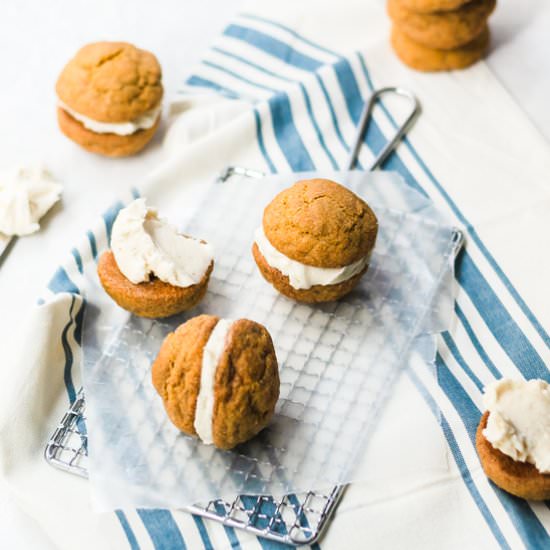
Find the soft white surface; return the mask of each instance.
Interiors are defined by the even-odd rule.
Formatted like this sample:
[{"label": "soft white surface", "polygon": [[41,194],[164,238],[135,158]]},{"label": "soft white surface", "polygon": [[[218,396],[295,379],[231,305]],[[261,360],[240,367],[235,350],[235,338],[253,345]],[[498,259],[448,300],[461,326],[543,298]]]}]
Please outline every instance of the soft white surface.
[{"label": "soft white surface", "polygon": [[[62,136],[56,126],[54,85],[58,73],[64,64],[84,42],[102,39],[128,40],[156,52],[163,67],[167,96],[171,95],[189,68],[229,19],[238,0],[212,0],[201,2],[170,0],[154,4],[145,0],[121,1],[97,0],[93,2],[59,0],[55,3],[26,0],[0,2],[0,59],[3,85],[0,117],[2,121],[0,169],[17,161],[46,160],[54,175],[63,182],[65,189],[62,202],[45,218],[42,232],[18,241],[6,260],[0,264],[0,329],[3,360],[0,366],[2,377],[13,365],[13,359],[22,350],[19,335],[40,290],[73,244],[123,188],[140,178],[159,162],[159,136],[141,156],[124,160],[104,159],[85,153]],[[520,4],[508,1],[500,2],[493,20],[494,47],[488,63],[543,133],[550,137],[550,110],[547,105],[550,89],[550,32],[550,5],[544,0],[526,0]],[[19,511],[0,488],[0,546],[7,548],[47,548],[51,546],[33,520]],[[454,514],[443,513],[460,502],[440,488],[426,487],[427,492],[439,491],[440,503],[438,517],[442,521],[457,521],[469,526],[478,519],[465,517],[466,510],[453,510]],[[411,546],[435,544],[430,534],[422,529],[426,524],[411,501],[410,513],[401,520],[411,526]],[[379,499],[371,498],[381,517],[391,512],[393,500],[380,489]],[[345,499],[337,515],[349,517],[350,524],[357,521],[360,514],[348,514]],[[426,433],[438,433],[439,428],[433,419],[425,417]],[[422,410],[419,396],[410,409]],[[426,444],[442,444],[440,439],[427,438]],[[405,434],[417,431],[415,423]],[[512,135],[507,139],[522,139]]]},{"label": "soft white surface", "polygon": [[183,288],[191,286],[201,281],[213,260],[212,246],[192,237],[179,233],[178,228],[159,216],[154,208],[147,207],[145,198],[135,200],[120,211],[113,224],[111,246],[117,264],[121,272],[134,284],[149,281],[152,275],[164,282]]},{"label": "soft white surface", "polygon": [[490,412],[486,428],[483,433],[487,440],[497,449],[517,461],[531,463],[542,473],[550,473],[550,385],[542,380],[522,380],[502,379],[491,384],[485,389],[484,400],[484,407]]},{"label": "soft white surface", "polygon": [[196,410],[194,422],[194,427],[199,437],[205,444],[213,444],[213,430],[214,386],[216,371],[226,343],[226,339],[233,321],[225,319],[220,319],[209,337],[203,350],[203,355],[201,368],[200,389],[197,397]]},{"label": "soft white surface", "polygon": [[267,238],[265,234],[262,225],[256,230],[255,237],[255,243],[269,266],[278,270],[289,278],[290,285],[296,289],[308,289],[316,285],[331,285],[343,282],[353,277],[363,269],[368,262],[369,256],[363,258],[352,264],[338,268],[324,268],[303,264],[284,255],[273,246]]},{"label": "soft white surface", "polygon": [[17,166],[0,173],[0,231],[4,236],[27,235],[34,233],[40,229],[39,221],[58,200],[62,191],[62,186],[51,175],[47,170],[40,166],[30,167]]}]

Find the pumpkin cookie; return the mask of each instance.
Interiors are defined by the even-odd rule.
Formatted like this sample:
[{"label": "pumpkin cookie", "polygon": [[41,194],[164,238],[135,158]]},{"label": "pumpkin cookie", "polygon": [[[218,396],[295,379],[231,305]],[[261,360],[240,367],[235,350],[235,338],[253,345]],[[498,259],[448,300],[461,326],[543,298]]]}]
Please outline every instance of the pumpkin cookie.
[{"label": "pumpkin cookie", "polygon": [[147,207],[144,199],[137,199],[120,211],[113,225],[111,240],[111,249],[103,253],[99,260],[97,270],[100,281],[107,294],[121,307],[139,316],[153,318],[159,318],[171,316],[194,307],[205,295],[213,265],[213,259],[211,249],[207,243],[179,233],[176,228],[158,217],[155,210]]},{"label": "pumpkin cookie", "polygon": [[155,56],[130,44],[121,42],[99,42],[86,45],[78,51],[61,72],[56,85],[58,100],[58,122],[63,133],[89,151],[113,157],[131,155],[142,149],[154,134],[159,124],[163,91],[161,79],[161,69]]},{"label": "pumpkin cookie", "polygon": [[486,427],[490,412],[485,412],[481,419],[476,435],[476,448],[485,473],[497,486],[518,497],[530,500],[550,500],[550,474],[541,474],[535,466],[529,463],[516,461],[492,446],[482,433]]},{"label": "pumpkin cookie", "polygon": [[404,7],[412,12],[421,13],[427,13],[451,11],[459,8],[470,2],[472,0],[401,0],[401,2]]},{"label": "pumpkin cookie", "polygon": [[252,252],[261,273],[279,292],[298,301],[309,302],[321,302],[335,300],[345,295],[353,289],[367,269],[370,255],[375,243],[378,227],[376,216],[366,203],[355,194],[336,182],[324,179],[302,180],[277,195],[264,211],[262,224],[256,232]]},{"label": "pumpkin cookie", "polygon": [[221,449],[230,449],[250,439],[267,426],[272,417],[279,394],[280,385],[277,361],[271,337],[265,327],[253,321],[245,319],[230,321],[210,315],[201,315],[188,321],[166,337],[152,368],[153,385],[161,397],[168,416],[177,428],[190,435],[197,436],[206,444],[212,444]]},{"label": "pumpkin cookie", "polygon": [[405,64],[414,69],[427,72],[436,71],[445,71],[465,68],[475,63],[484,57],[488,49],[490,36],[488,27],[472,42],[460,48],[453,50],[441,50],[428,48],[411,40],[407,35],[394,26],[391,37],[391,43],[394,50],[397,55]]},{"label": "pumpkin cookie", "polygon": [[426,14],[413,12],[406,8],[402,0],[388,0],[388,13],[401,33],[405,34],[412,40],[431,49],[455,49],[470,43],[484,31],[489,16],[496,6],[496,0],[475,0],[454,11]]}]

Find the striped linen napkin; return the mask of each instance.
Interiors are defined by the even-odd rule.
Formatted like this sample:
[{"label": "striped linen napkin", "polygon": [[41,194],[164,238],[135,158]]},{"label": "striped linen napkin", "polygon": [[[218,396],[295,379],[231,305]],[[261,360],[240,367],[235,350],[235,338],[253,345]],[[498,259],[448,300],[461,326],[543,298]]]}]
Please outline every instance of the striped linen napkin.
[{"label": "striped linen napkin", "polygon": [[[547,281],[550,274],[549,259],[539,256],[548,234],[546,215],[550,192],[543,178],[550,166],[547,147],[483,64],[465,73],[428,77],[409,73],[394,60],[386,46],[387,25],[382,10],[349,2],[349,10],[316,7],[316,17],[303,19],[290,2],[279,3],[275,20],[269,13],[239,16],[225,31],[181,89],[183,103],[219,114],[190,133],[177,127],[197,110],[184,111],[168,133],[166,162],[138,189],[163,210],[163,193],[167,186],[188,184],[190,191],[230,162],[274,173],[344,168],[363,103],[377,84],[405,84],[417,92],[426,110],[418,125],[383,168],[399,172],[407,183],[431,199],[442,212],[465,230],[468,242],[456,265],[457,294],[451,330],[440,335],[434,365],[412,360],[406,377],[400,382],[365,458],[366,481],[350,486],[327,533],[315,548],[411,547],[434,548],[541,548],[550,546],[550,504],[528,503],[496,489],[483,474],[474,448],[475,431],[482,412],[482,386],[503,376],[550,379]],[[281,545],[180,512],[167,510],[126,510],[94,519],[88,511],[85,482],[54,471],[36,460],[36,436],[45,438],[79,387],[78,359],[84,299],[79,292],[79,279],[107,244],[110,227],[119,209],[134,196],[130,190],[74,250],[49,284],[31,327],[37,345],[21,366],[21,379],[50,380],[50,393],[39,400],[30,388],[18,393],[20,415],[15,428],[0,415],[0,427],[11,451],[0,453],[5,478],[30,516],[40,523],[61,548],[72,548],[79,533],[79,548],[98,548],[107,540],[115,547],[148,548],[277,548]],[[359,158],[360,167],[367,167],[394,129],[393,107],[384,105],[376,111]],[[364,39],[364,18],[376,32]],[[347,55],[337,53],[365,44],[366,49]],[[63,495],[54,502],[43,495]],[[505,120],[506,138],[498,126]],[[30,430],[21,442],[21,428]]]}]

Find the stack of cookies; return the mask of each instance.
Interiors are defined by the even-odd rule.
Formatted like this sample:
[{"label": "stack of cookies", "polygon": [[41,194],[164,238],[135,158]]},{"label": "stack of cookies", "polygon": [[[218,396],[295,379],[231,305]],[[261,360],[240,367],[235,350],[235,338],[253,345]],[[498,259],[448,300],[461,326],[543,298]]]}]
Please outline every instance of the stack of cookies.
[{"label": "stack of cookies", "polygon": [[436,71],[460,69],[470,66],[485,55],[489,42],[488,18],[495,8],[496,0],[388,0],[388,12],[393,22],[391,41],[394,50],[399,58],[409,67],[422,71]]}]

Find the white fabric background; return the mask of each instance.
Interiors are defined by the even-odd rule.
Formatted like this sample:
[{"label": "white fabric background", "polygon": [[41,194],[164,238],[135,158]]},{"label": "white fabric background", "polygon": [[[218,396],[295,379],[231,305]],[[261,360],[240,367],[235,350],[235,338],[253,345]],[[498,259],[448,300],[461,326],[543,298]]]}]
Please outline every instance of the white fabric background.
[{"label": "white fabric background", "polygon": [[[4,358],[0,367],[0,376],[8,376],[12,357],[21,353],[20,329],[42,288],[75,241],[118,194],[118,189],[150,171],[160,161],[159,140],[140,157],[121,161],[113,161],[85,154],[65,139],[56,128],[53,87],[60,68],[82,43],[100,39],[125,39],[152,50],[157,54],[164,68],[167,97],[174,91],[186,72],[230,17],[239,2],[235,0],[214,0],[199,2],[167,0],[153,4],[144,0],[114,2],[103,0],[92,3],[62,0],[51,2],[11,0],[0,3],[0,60],[2,68],[2,100],[0,104],[0,118],[2,122],[0,166],[7,166],[16,160],[44,160],[65,186],[63,201],[46,219],[43,231],[38,235],[20,240],[0,268],[0,343]],[[494,49],[488,64],[544,133],[550,138],[550,110],[546,103],[550,89],[550,60],[546,57],[550,47],[550,6],[543,0],[523,1],[521,8],[508,0],[502,0],[493,19]],[[0,539],[4,548],[46,548],[41,532],[5,498],[0,497]]]}]

